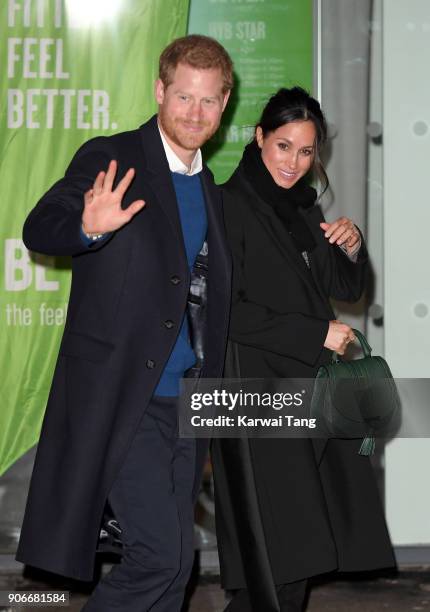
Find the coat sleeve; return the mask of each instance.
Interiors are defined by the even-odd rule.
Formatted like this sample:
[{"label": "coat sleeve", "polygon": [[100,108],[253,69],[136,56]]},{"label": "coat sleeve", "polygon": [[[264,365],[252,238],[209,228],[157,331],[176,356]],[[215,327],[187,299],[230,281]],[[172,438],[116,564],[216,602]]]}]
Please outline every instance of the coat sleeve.
[{"label": "coat sleeve", "polygon": [[224,207],[227,233],[233,260],[233,272],[232,303],[229,336],[235,342],[272,352],[301,361],[312,366],[316,364],[323,348],[328,329],[329,321],[305,315],[299,312],[281,314],[270,310],[267,306],[248,300],[244,270],[244,262],[246,247],[246,236],[244,228],[244,220],[246,213],[242,209],[239,198],[235,199],[228,197]]},{"label": "coat sleeve", "polygon": [[23,240],[25,245],[29,250],[53,256],[76,255],[91,250],[96,250],[106,243],[107,239],[96,242],[90,246],[86,245],[82,238],[80,231],[84,200],[84,194],[92,185],[98,173],[102,170],[106,170],[110,160],[115,158],[114,152],[109,151],[106,138],[100,137],[87,142],[77,152],[71,162],[63,178],[53,185],[37,204],[26,219],[23,229]]},{"label": "coat sleeve", "polygon": [[325,219],[320,206],[315,206],[312,212],[312,219],[308,219],[309,226],[313,232],[317,243],[317,249],[310,254],[312,267],[316,273],[326,296],[335,299],[353,303],[359,300],[363,293],[367,276],[368,256],[364,238],[360,230],[361,247],[352,260],[340,247],[329,243],[319,225]]},{"label": "coat sleeve", "polygon": [[359,300],[363,293],[367,276],[368,254],[363,235],[359,229],[361,237],[361,246],[357,254],[355,261],[351,260],[343,250],[336,246],[329,245],[331,275],[328,290],[328,294],[331,298],[348,302],[355,302]]}]

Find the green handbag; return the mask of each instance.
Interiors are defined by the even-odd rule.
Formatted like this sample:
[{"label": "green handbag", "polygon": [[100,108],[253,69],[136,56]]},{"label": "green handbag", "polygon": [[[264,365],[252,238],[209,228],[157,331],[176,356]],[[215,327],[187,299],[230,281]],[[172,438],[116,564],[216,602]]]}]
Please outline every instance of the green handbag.
[{"label": "green handbag", "polygon": [[355,329],[353,331],[360,344],[365,357],[349,361],[341,361],[335,352],[332,363],[320,367],[315,380],[310,410],[311,417],[315,418],[319,430],[328,437],[349,438],[363,438],[359,453],[363,455],[373,454],[375,447],[375,436],[384,437],[395,432],[399,424],[401,403],[397,389],[388,364],[382,357],[370,355],[372,350],[363,334]]}]

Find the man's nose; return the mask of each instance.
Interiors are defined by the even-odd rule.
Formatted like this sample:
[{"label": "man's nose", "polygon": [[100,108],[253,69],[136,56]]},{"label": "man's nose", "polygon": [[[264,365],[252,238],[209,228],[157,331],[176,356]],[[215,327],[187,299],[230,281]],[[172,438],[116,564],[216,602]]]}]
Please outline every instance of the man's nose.
[{"label": "man's nose", "polygon": [[202,110],[201,106],[199,102],[194,101],[190,106],[188,110],[188,116],[191,120],[195,121],[199,121],[201,117],[202,111]]}]

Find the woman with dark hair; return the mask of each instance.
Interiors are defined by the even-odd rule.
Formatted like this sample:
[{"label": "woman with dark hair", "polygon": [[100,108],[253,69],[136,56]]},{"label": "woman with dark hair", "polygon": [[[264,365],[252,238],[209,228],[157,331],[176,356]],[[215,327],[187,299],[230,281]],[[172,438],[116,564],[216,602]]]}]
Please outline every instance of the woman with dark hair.
[{"label": "woman with dark hair", "polygon": [[[320,160],[320,151],[326,139],[326,123],[318,102],[302,88],[280,89],[269,101],[256,127],[254,140],[246,147],[240,164],[224,187],[225,222],[234,264],[229,349],[225,373],[226,378],[314,378],[319,366],[331,361],[333,350],[342,355],[354,336],[352,329],[335,318],[329,298],[354,302],[360,298],[364,287],[367,253],[361,233],[350,219],[342,217],[331,223],[325,222],[320,208],[316,203],[317,193],[308,183],[309,174],[316,172],[325,190],[329,182]],[[236,593],[228,607],[227,611],[290,612],[302,610],[308,577],[333,571],[359,571],[391,566],[395,564],[376,485],[368,457],[359,454],[360,440],[336,439],[257,439],[243,438],[214,440],[212,448],[215,482],[217,531],[223,587]]]}]

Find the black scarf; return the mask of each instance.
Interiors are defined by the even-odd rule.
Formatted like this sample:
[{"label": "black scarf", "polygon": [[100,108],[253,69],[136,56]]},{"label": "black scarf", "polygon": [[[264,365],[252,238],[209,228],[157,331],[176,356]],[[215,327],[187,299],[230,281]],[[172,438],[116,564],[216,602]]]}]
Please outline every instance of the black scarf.
[{"label": "black scarf", "polygon": [[314,237],[298,210],[300,208],[309,208],[314,205],[316,198],[316,191],[308,185],[303,177],[288,189],[281,187],[276,184],[261,157],[261,151],[255,140],[245,147],[242,159],[242,164],[247,178],[259,196],[267,203],[271,205],[291,236],[297,249],[301,252],[305,251],[309,252],[313,250],[316,245]]}]

